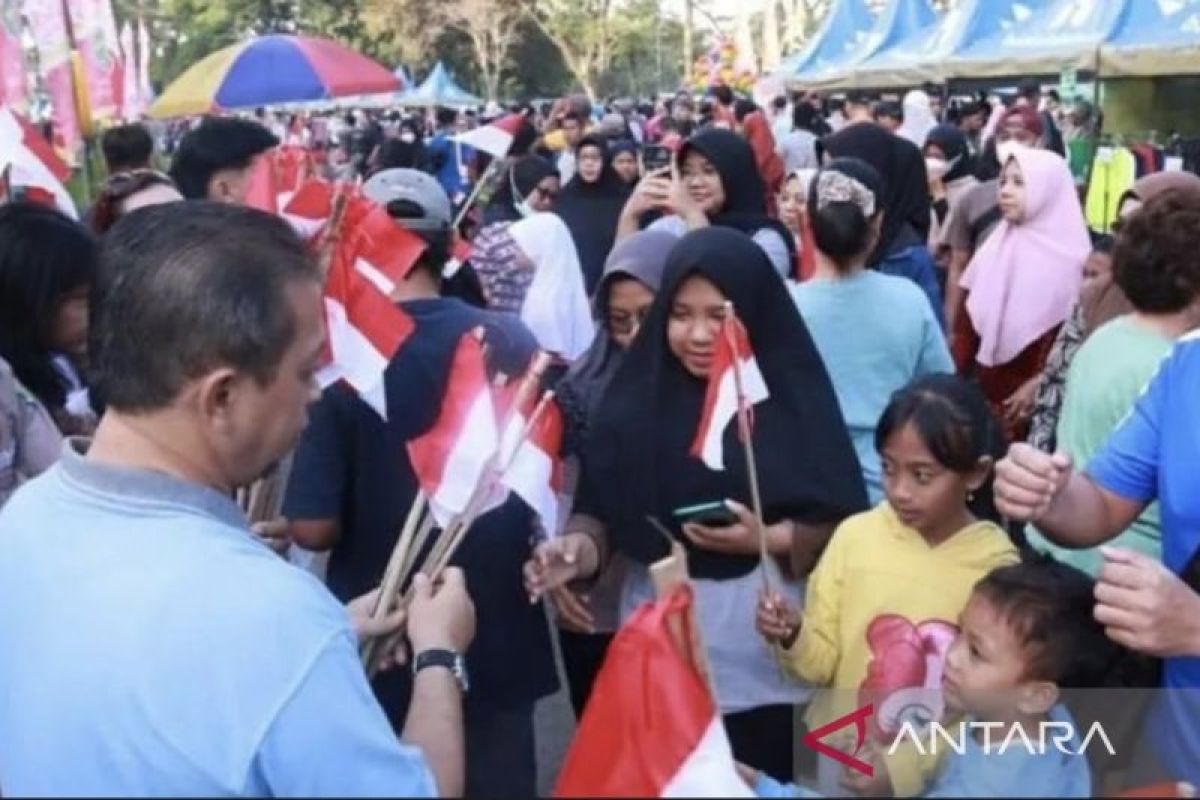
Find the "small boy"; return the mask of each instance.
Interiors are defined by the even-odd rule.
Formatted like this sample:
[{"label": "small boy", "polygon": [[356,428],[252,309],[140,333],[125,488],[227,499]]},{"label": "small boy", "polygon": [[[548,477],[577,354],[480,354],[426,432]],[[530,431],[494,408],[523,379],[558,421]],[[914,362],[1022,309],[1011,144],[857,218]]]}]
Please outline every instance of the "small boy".
[{"label": "small boy", "polygon": [[[964,743],[961,754],[938,735],[935,739],[943,758],[921,797],[1090,797],[1091,778],[1086,754],[1079,753],[1080,737],[1072,717],[1060,700],[1060,687],[1097,687],[1120,652],[1093,618],[1094,583],[1085,573],[1045,556],[1036,556],[1026,562],[992,570],[976,585],[959,621],[959,634],[947,654],[942,685],[947,708],[958,720],[944,725],[947,733]],[[891,790],[879,746],[868,746],[855,757],[875,764],[874,779],[849,770],[843,785],[865,795]],[[810,789],[780,783],[760,773],[742,772],[760,797],[817,797]],[[1066,748],[1055,747],[1053,736],[1064,730],[1063,723],[1071,725],[1072,741]],[[1045,746],[1038,746],[1043,723],[1057,723],[1045,737]],[[929,749],[931,737],[925,731],[919,735],[922,746]],[[1026,736],[1016,735],[1000,748],[1017,725]],[[910,738],[904,736],[901,746],[913,746]],[[961,738],[960,723],[968,726]]]}]

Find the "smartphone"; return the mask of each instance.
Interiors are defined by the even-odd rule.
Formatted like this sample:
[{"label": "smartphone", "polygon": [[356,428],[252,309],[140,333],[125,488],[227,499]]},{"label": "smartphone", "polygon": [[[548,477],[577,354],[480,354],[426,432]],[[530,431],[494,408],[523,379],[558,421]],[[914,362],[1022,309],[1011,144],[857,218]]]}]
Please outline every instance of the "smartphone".
[{"label": "smartphone", "polygon": [[670,167],[673,159],[673,154],[670,149],[662,145],[649,144],[644,146],[642,153],[643,168],[646,173],[650,173],[659,170]]},{"label": "smartphone", "polygon": [[1188,585],[1193,591],[1200,593],[1200,547],[1196,551],[1185,565],[1180,576],[1184,583]]},{"label": "smartphone", "polygon": [[676,509],[672,515],[681,523],[693,522],[708,527],[726,527],[735,524],[738,520],[737,515],[722,501],[717,501]]}]

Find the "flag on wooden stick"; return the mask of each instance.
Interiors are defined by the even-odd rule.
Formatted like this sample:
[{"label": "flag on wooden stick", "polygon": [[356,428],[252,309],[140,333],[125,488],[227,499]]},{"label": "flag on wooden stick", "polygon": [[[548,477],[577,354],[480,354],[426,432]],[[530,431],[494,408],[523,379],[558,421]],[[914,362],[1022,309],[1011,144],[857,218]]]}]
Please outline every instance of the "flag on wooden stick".
[{"label": "flag on wooden stick", "polygon": [[722,323],[709,373],[707,390],[700,423],[691,451],[692,455],[701,459],[711,470],[725,469],[724,433],[729,423],[738,413],[740,405],[746,412],[754,405],[769,398],[769,392],[751,347],[746,330],[730,306]]}]

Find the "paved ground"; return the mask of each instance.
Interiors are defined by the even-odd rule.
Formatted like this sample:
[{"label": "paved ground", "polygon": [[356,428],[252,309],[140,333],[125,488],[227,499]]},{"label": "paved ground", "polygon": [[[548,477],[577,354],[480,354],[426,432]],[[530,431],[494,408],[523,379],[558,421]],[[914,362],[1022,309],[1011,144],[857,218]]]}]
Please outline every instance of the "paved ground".
[{"label": "paved ground", "polygon": [[[535,733],[537,746],[539,796],[547,797],[551,795],[555,779],[574,732],[575,720],[566,689],[562,688],[558,693],[542,700],[535,710]],[[565,688],[565,681],[562,677],[562,666],[558,656],[557,637],[555,637],[554,651],[561,683]]]}]

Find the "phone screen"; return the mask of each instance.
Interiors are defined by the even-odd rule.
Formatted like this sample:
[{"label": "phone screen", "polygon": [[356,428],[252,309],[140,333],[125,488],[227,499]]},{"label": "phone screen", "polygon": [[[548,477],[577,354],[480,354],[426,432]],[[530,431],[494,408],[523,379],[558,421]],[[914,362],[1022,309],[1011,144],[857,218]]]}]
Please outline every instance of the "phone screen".
[{"label": "phone screen", "polygon": [[667,147],[660,145],[647,145],[643,151],[643,164],[646,172],[652,172],[666,168],[671,165],[673,154]]}]

